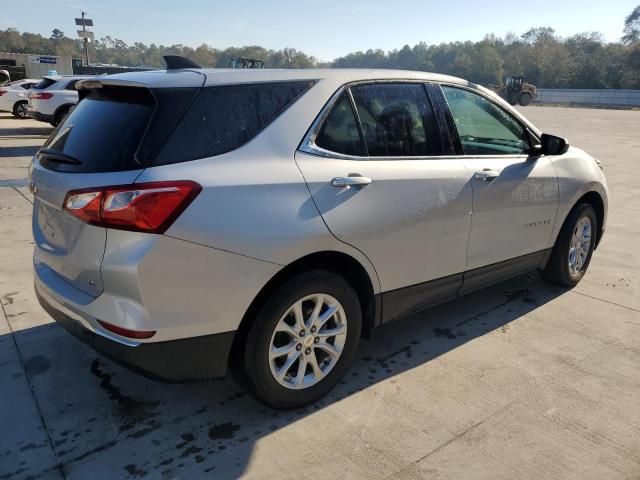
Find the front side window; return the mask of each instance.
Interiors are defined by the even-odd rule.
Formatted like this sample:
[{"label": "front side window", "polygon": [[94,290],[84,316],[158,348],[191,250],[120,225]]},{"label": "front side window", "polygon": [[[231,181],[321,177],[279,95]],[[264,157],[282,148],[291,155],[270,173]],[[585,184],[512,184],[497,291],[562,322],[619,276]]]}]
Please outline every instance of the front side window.
[{"label": "front side window", "polygon": [[346,92],[343,92],[334,105],[331,111],[327,117],[316,137],[315,144],[319,147],[337,153],[354,156],[362,156],[366,155],[350,100]]},{"label": "front side window", "polygon": [[530,148],[528,135],[523,125],[507,112],[482,96],[464,89],[446,86],[442,86],[442,90],[445,96],[455,122],[462,146],[465,155],[503,155],[526,154]]},{"label": "front side window", "polygon": [[442,144],[437,125],[424,85],[417,83],[377,83],[355,86],[351,88],[369,156],[374,157],[405,156],[430,156],[443,154]]}]

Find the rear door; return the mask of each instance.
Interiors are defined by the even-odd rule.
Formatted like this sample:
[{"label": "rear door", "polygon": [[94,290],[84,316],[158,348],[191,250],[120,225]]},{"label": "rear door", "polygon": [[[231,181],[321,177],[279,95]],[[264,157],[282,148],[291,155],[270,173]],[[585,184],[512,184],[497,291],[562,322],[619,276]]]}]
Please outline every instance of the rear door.
[{"label": "rear door", "polygon": [[[515,116],[483,95],[462,87],[442,85],[442,89],[452,115],[464,155],[460,157],[470,175],[473,194],[473,215],[467,255],[467,269],[477,274],[466,274],[464,290],[475,289],[494,275],[489,269],[495,268],[496,279],[500,276],[507,276],[514,271],[536,268],[549,245],[558,207],[558,184],[555,170],[549,156],[530,156],[533,138],[524,125]],[[490,268],[485,270],[477,270],[482,267]]]},{"label": "rear door", "polygon": [[93,296],[98,296],[102,291],[100,268],[105,248],[106,232],[104,228],[88,225],[64,211],[63,206],[66,194],[71,190],[90,187],[133,183],[143,169],[136,157],[136,152],[152,114],[154,106],[153,98],[146,89],[138,88],[111,90],[106,89],[92,93],[80,103],[64,122],[60,124],[34,158],[31,169],[31,187],[34,193],[33,233],[36,244],[34,258],[36,268],[50,269],[78,289]]},{"label": "rear door", "polygon": [[296,156],[296,160],[309,186],[313,199],[328,227],[337,238],[359,249],[371,260],[379,276],[383,292],[383,321],[393,319],[423,301],[431,303],[454,297],[461,283],[466,263],[466,250],[470,225],[471,197],[467,172],[460,160],[446,157],[447,151],[424,83],[383,82],[351,86],[336,94],[319,118]]}]

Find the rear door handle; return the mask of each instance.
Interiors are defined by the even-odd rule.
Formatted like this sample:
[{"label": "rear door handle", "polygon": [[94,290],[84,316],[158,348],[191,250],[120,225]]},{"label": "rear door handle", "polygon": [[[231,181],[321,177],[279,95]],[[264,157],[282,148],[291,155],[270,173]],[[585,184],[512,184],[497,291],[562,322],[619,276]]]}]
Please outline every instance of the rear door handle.
[{"label": "rear door handle", "polygon": [[477,179],[481,179],[487,181],[492,180],[496,178],[500,175],[500,172],[490,169],[484,169],[480,171],[474,173],[474,178]]},{"label": "rear door handle", "polygon": [[367,177],[359,176],[355,176],[341,177],[337,177],[332,179],[331,184],[335,187],[345,187],[349,188],[351,186],[364,186],[372,183],[372,179]]}]

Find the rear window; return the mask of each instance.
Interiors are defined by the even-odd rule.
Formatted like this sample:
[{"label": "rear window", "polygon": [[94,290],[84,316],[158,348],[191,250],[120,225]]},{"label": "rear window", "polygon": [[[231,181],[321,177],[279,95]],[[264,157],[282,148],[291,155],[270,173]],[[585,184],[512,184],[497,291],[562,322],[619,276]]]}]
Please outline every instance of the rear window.
[{"label": "rear window", "polygon": [[313,85],[313,81],[263,83],[206,87],[201,90],[191,107],[159,153],[153,165],[163,165],[219,155],[237,149],[253,138],[280,114],[302,94]]},{"label": "rear window", "polygon": [[122,171],[142,168],[135,155],[153,112],[155,104],[151,95],[147,90],[136,88],[122,88],[114,89],[104,88],[90,93],[75,107],[67,118],[50,136],[43,148],[70,157],[71,161],[56,159],[56,155],[39,154],[40,163],[46,168],[59,171],[76,172],[99,172]]},{"label": "rear window", "polygon": [[42,80],[35,84],[33,88],[38,89],[45,89],[57,82],[56,81],[51,79],[45,78],[42,79]]}]

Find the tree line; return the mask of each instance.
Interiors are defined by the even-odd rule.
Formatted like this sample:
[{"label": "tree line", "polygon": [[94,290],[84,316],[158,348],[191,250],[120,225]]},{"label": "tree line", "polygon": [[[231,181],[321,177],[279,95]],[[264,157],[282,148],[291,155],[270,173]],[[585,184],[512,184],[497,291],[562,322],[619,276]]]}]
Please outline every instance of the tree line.
[{"label": "tree line", "polygon": [[[518,36],[512,32],[501,38],[490,33],[481,41],[452,42],[433,45],[423,42],[386,52],[382,50],[357,51],[329,62],[320,62],[314,57],[292,48],[274,50],[256,46],[220,49],[204,44],[195,48],[178,44],[169,46],[136,42],[130,45],[121,40],[107,36],[88,44],[91,63],[114,64],[125,66],[164,67],[163,54],[183,55],[207,67],[228,67],[232,58],[245,57],[263,60],[266,68],[315,68],[319,67],[342,68],[350,67],[389,68],[429,71],[459,76],[481,84],[500,84],[506,75],[523,75],[532,83],[541,88],[619,88],[640,89],[640,5],[624,21],[624,35],[619,42],[605,42],[601,33],[589,32],[562,38],[550,27],[534,28]],[[67,37],[61,30],[55,29],[49,37],[10,29],[0,30],[0,52],[58,55],[84,58],[82,40]]]}]

